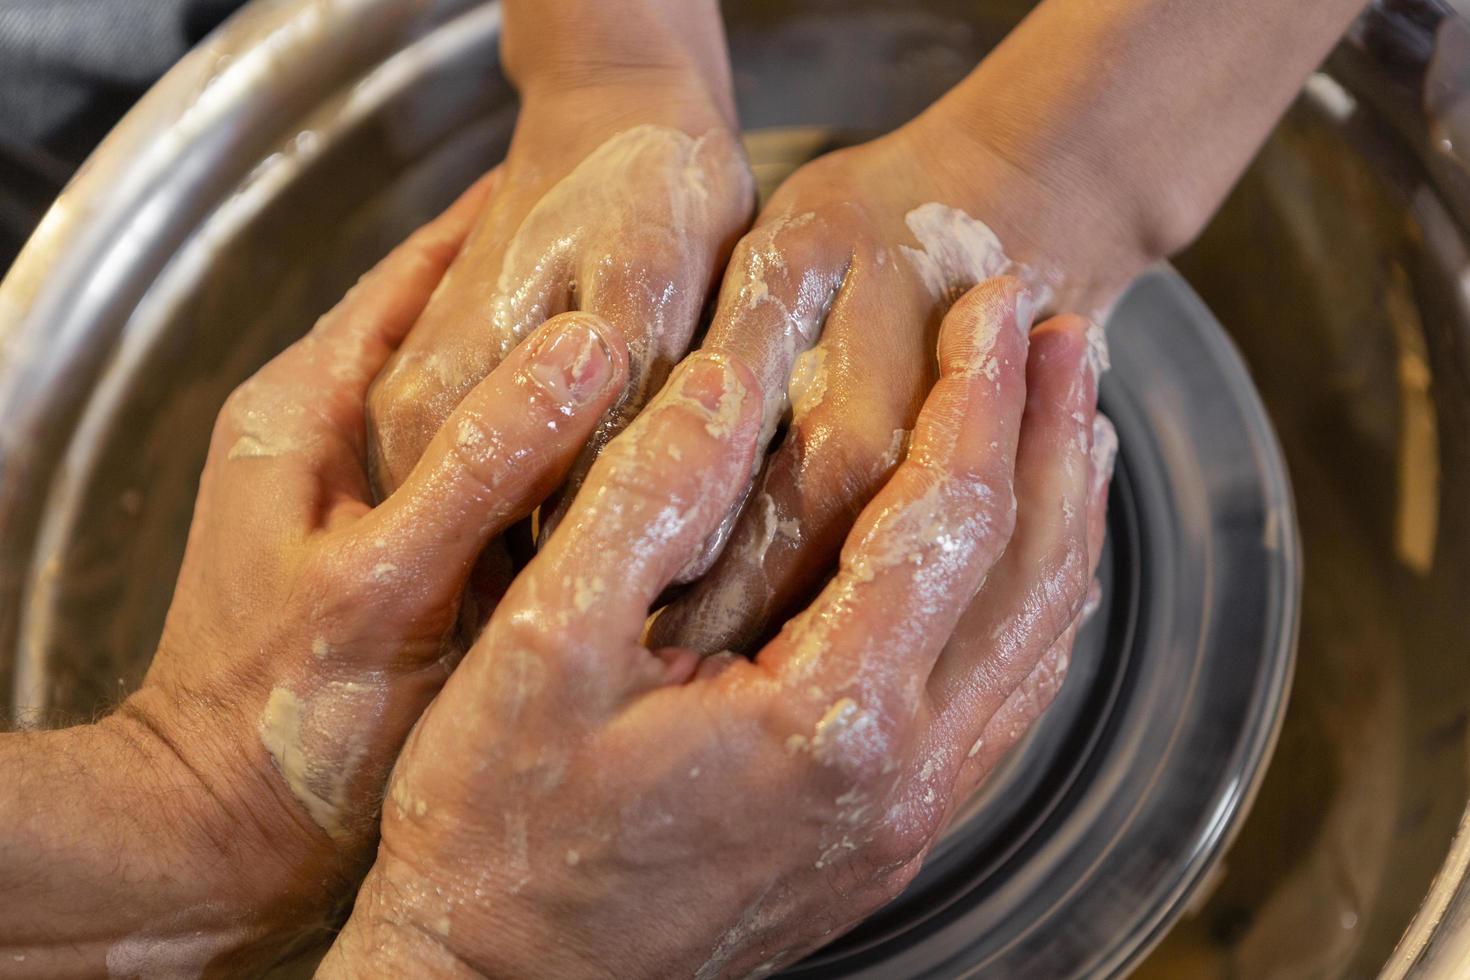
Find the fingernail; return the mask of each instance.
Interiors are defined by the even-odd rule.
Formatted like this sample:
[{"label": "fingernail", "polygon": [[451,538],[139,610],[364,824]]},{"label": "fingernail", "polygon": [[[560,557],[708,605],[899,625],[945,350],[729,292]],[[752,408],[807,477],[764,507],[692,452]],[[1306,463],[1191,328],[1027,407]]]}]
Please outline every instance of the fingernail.
[{"label": "fingernail", "polygon": [[718,415],[724,406],[727,393],[735,387],[733,374],[727,364],[719,358],[701,356],[686,361],[681,371],[677,389],[680,395],[694,400],[712,415]]},{"label": "fingernail", "polygon": [[573,319],[558,329],[533,356],[528,373],[545,390],[559,401],[573,405],[589,403],[605,390],[612,372],[612,358],[610,350],[598,331],[583,319]]},{"label": "fingernail", "polygon": [[671,390],[676,399],[696,408],[705,417],[705,429],[712,436],[722,439],[731,435],[738,427],[743,417],[748,389],[741,381],[724,355],[714,354],[697,354],[684,362],[674,385]]}]

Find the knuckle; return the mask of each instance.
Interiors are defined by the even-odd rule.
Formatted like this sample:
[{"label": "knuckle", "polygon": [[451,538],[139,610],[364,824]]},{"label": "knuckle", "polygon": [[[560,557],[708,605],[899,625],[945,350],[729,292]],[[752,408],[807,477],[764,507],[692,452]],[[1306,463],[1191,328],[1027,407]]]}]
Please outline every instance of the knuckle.
[{"label": "knuckle", "polygon": [[989,526],[999,547],[1003,548],[1008,544],[1016,532],[1018,520],[1018,507],[1013,489],[1007,481],[1001,490],[992,490],[985,504]]},{"label": "knuckle", "polygon": [[413,235],[406,244],[412,262],[421,268],[437,273],[448,268],[460,254],[461,245],[457,238],[447,236],[437,229],[431,227],[422,229]]},{"label": "knuckle", "polygon": [[879,890],[885,904],[897,898],[912,882],[917,876],[923,864],[922,857],[917,857],[906,862],[887,874],[882,876],[879,881]]},{"label": "knuckle", "polygon": [[945,499],[945,509],[954,525],[978,536],[987,550],[998,554],[1008,545],[1017,528],[1017,504],[1008,472],[1001,472],[1002,463],[991,460],[958,470],[951,467],[936,467],[922,463],[916,464],[925,467],[924,478],[940,489]]},{"label": "knuckle", "polygon": [[1046,656],[1027,680],[1028,696],[1037,718],[1044,713],[1055,699],[1065,681],[1069,669],[1070,659],[1068,650]]},{"label": "knuckle", "polygon": [[369,389],[364,408],[366,429],[377,450],[395,469],[412,462],[410,455],[415,456],[444,422],[453,406],[442,399],[443,392],[431,386],[425,372],[401,365],[376,380]]},{"label": "knuckle", "polygon": [[482,498],[494,496],[502,483],[505,473],[499,432],[474,412],[462,412],[452,423],[453,427],[448,442],[448,450],[451,466],[468,485],[468,489]]},{"label": "knuckle", "polygon": [[242,426],[255,409],[262,384],[259,373],[238,385],[227,397],[218,416],[219,423],[232,429]]},{"label": "knuckle", "polygon": [[625,440],[621,439],[613,441],[598,462],[601,474],[594,473],[594,478],[611,496],[625,504],[629,503],[641,509],[656,510],[685,503],[688,495],[683,482],[669,477],[668,469]]},{"label": "knuckle", "polygon": [[587,278],[611,286],[617,285],[644,288],[651,282],[655,286],[679,280],[681,272],[690,266],[681,231],[677,226],[658,222],[648,222],[622,231],[616,243],[605,243],[603,248],[591,247],[582,262]]},{"label": "knuckle", "polygon": [[753,699],[749,707],[750,715],[749,722],[754,729],[762,733],[765,740],[779,748],[780,752],[789,757],[801,757],[810,747],[809,735],[812,725],[810,708],[800,699],[786,696],[778,689],[761,698]]},{"label": "knuckle", "polygon": [[1075,543],[1066,549],[1058,570],[1058,576],[1064,590],[1065,605],[1069,611],[1074,614],[1079,611],[1086,598],[1091,582],[1091,571],[1088,567],[1085,548]]},{"label": "knuckle", "polygon": [[824,808],[845,795],[860,790],[867,796],[892,781],[897,770],[891,749],[895,735],[880,713],[864,708],[850,697],[840,697],[827,704],[794,695],[791,690],[778,688],[756,706],[753,723],[780,757],[795,762],[800,785]]},{"label": "knuckle", "polygon": [[1060,636],[1076,617],[1085,602],[1091,579],[1083,548],[1073,546],[1065,546],[1045,568],[1037,587],[1042,611],[1038,624],[1051,636]]},{"label": "knuckle", "polygon": [[392,369],[376,380],[369,389],[366,401],[367,416],[379,425],[387,425],[398,421],[402,415],[415,408],[414,403],[405,396],[401,370]]},{"label": "knuckle", "polygon": [[302,591],[311,598],[311,603],[320,616],[328,620],[338,620],[353,611],[361,608],[365,593],[365,584],[369,579],[358,555],[350,548],[316,548],[309,551],[300,572]]},{"label": "knuckle", "polygon": [[864,855],[875,876],[883,879],[885,885],[894,884],[900,889],[913,876],[903,877],[903,870],[912,867],[916,873],[926,850],[937,832],[938,818],[930,816],[927,810],[917,814],[904,814],[902,819],[887,818],[875,830]]}]

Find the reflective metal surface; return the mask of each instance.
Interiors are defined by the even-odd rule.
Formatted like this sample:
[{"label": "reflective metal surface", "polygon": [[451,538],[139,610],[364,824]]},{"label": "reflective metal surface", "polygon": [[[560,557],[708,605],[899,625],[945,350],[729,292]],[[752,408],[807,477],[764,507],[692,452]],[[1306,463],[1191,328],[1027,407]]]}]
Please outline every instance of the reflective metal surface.
[{"label": "reflective metal surface", "polygon": [[[1423,0],[1377,6],[1309,89],[1181,269],[1243,351],[1283,444],[1298,494],[1306,568],[1299,668],[1277,758],[1237,841],[1139,975],[1161,977],[1365,976],[1393,957],[1390,976],[1461,977],[1466,937],[1465,846],[1456,848],[1432,892],[1467,797],[1467,479],[1470,387],[1465,281],[1464,58],[1445,6]],[[0,647],[0,695],[21,714],[48,720],[86,716],[135,684],[151,650],[173,582],[212,415],[229,389],[324,311],[368,264],[503,152],[515,106],[494,65],[495,8],[464,0],[261,0],[161,84],[106,145],[51,215],[0,292]],[[1171,608],[1161,582],[1189,594],[1188,574],[1145,580],[1146,529],[1171,526],[1140,508],[1189,504],[1157,491],[1199,472],[1255,473],[1265,501],[1273,492],[1259,448],[1259,432],[1203,308],[1167,276],[1145,285],[1137,312],[1119,316],[1106,406],[1126,424],[1113,543],[1113,600],[1056,712],[997,783],[989,805],[1026,818],[989,838],[956,834],[908,902],[800,972],[951,975],[978,967],[996,977],[1115,973],[1152,943],[1197,873],[1222,847],[1231,807],[1249,790],[1249,757],[1269,741],[1271,711],[1226,675],[1191,688],[1164,669],[1139,689],[1118,635],[1142,608]],[[727,3],[744,123],[788,142],[800,127],[810,150],[894,126],[959,78],[1017,20],[1025,4],[748,1]],[[1144,846],[1052,832],[1067,817],[1106,821],[1108,795],[1155,759],[1153,800],[1220,801],[1220,822],[1161,819]],[[1113,713],[1142,691],[1183,720],[1234,709],[1233,743],[1171,756],[1164,746],[1142,753],[1149,712]],[[1004,907],[1046,923],[1036,906],[994,895],[1068,898],[1070,881],[1092,880],[1100,919],[1059,918],[1031,932],[994,912]],[[1140,859],[1102,880],[1063,860],[1088,851]],[[1212,370],[1211,398],[1168,405],[1170,389]],[[1236,627],[1288,628],[1247,602]],[[1159,439],[1158,415],[1179,414],[1173,442]],[[1224,599],[1194,586],[1199,613]],[[1397,953],[1394,949],[1427,892],[1431,897]],[[1210,527],[1210,508],[1175,527]],[[1190,413],[1222,405],[1211,425]],[[1236,680],[1269,678],[1242,665]],[[1263,578],[1259,595],[1283,594]]]}]

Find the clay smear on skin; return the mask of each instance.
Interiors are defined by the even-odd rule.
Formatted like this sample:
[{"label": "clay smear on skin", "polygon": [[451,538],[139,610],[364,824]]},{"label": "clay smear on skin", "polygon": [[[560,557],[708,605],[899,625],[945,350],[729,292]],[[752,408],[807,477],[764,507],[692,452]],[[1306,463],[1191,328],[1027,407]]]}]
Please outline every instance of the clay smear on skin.
[{"label": "clay smear on skin", "polygon": [[[685,391],[689,368],[681,368],[670,384],[602,455],[603,464],[613,473],[646,474],[651,466],[661,472],[669,469],[667,448],[669,441],[659,420],[662,413],[676,408],[699,419],[709,437],[725,441],[738,429],[745,410],[748,388],[736,376],[731,366],[719,358],[703,361],[702,370],[718,369],[721,388],[714,408]],[[669,499],[666,506],[646,520],[641,528],[631,529],[632,536],[618,544],[633,562],[641,562],[662,551],[682,532],[692,518],[710,502],[700,496],[690,500]]]},{"label": "clay smear on skin", "polygon": [[377,715],[383,695],[378,685],[349,681],[332,681],[321,686],[313,695],[304,698],[285,685],[273,687],[257,726],[262,743],[289,789],[315,823],[336,840],[345,839],[349,833],[347,806],[351,782],[358,773],[366,754],[364,714]]},{"label": "clay smear on skin", "polygon": [[966,290],[984,280],[1013,271],[1016,267],[1005,254],[999,239],[985,223],[955,208],[932,201],[911,210],[904,220],[920,247],[900,246],[900,251],[919,275],[935,299],[952,304]]},{"label": "clay smear on skin", "polygon": [[[503,357],[536,326],[555,313],[549,305],[572,275],[578,248],[595,240],[605,248],[627,247],[654,231],[663,234],[665,242],[640,241],[677,255],[691,254],[690,239],[704,234],[712,224],[710,182],[717,179],[737,186],[750,184],[748,174],[734,149],[727,155],[709,152],[710,134],[696,138],[672,128],[647,124],[615,134],[591,153],[539,200],[524,220],[506,250],[491,311],[491,323]],[[648,214],[630,205],[661,201],[667,212]],[[650,187],[662,185],[634,202],[628,198],[627,187]],[[663,303],[699,303],[698,299],[676,296]]]},{"label": "clay smear on skin", "polygon": [[227,459],[274,458],[310,448],[309,444],[298,439],[294,430],[299,427],[294,421],[303,415],[311,393],[304,390],[281,390],[273,386],[262,386],[250,389],[244,396],[243,404],[232,411],[232,421],[240,432],[227,454]]},{"label": "clay smear on skin", "polygon": [[[794,214],[788,211],[754,229],[741,243],[739,289],[727,300],[722,295],[720,317],[729,317],[737,333],[755,331],[768,340],[765,356],[751,365],[764,392],[761,426],[751,472],[752,481],[760,470],[768,447],[795,394],[789,391],[799,357],[816,345],[831,303],[843,278],[840,270],[790,269],[783,257],[793,235],[813,233],[809,226],[817,219],[813,212]],[[675,576],[678,584],[694,581],[709,571],[723,550],[747,500],[741,499],[725,516],[694,558]]]},{"label": "clay smear on skin", "polygon": [[794,421],[799,422],[823,401],[827,388],[827,351],[819,344],[800,354],[795,360],[788,385],[788,396]]},{"label": "clay smear on skin", "polygon": [[742,243],[744,265],[739,291],[728,304],[737,311],[736,320],[747,318],[759,321],[762,335],[771,339],[773,346],[765,362],[755,366],[765,397],[759,446],[767,446],[788,406],[786,393],[798,357],[816,344],[831,303],[842,281],[839,270],[790,269],[785,260],[785,251],[797,235],[816,233],[809,228],[817,216],[811,212],[793,213],[789,211],[759,226]]},{"label": "clay smear on skin", "polygon": [[1087,343],[1087,360],[1090,371],[1095,382],[1107,371],[1111,368],[1111,362],[1109,348],[1105,330],[1101,324],[1095,320],[1089,322],[1085,335]]},{"label": "clay smear on skin", "polygon": [[[839,283],[803,280],[795,309],[775,298],[765,280],[772,271],[789,276],[778,242],[784,231],[811,222],[811,214],[787,215],[758,230],[762,237],[750,248],[746,278],[734,303],[753,312],[766,303],[776,303],[784,324],[778,354],[769,361],[761,379],[767,393],[760,446],[766,446],[788,404],[797,422],[821,403],[827,391],[827,351],[817,343],[820,325]],[[1024,270],[1006,256],[999,239],[988,226],[957,209],[931,202],[909,212],[905,221],[920,247],[900,246],[902,252],[938,301],[951,302],[971,286],[989,277]],[[738,637],[742,609],[766,586],[763,565],[767,548],[746,547],[724,568],[719,586],[702,594],[690,617],[699,648],[730,647]],[[699,560],[680,572],[679,581],[690,581],[709,570],[735,524],[732,513],[704,549]],[[891,470],[907,447],[908,432],[899,428],[883,461],[883,472]],[[975,367],[992,380],[998,379],[999,364],[988,356]],[[1017,309],[1016,324],[1030,324],[1030,311]],[[766,535],[756,534],[757,546]],[[993,346],[993,335],[984,349]]]},{"label": "clay smear on skin", "polygon": [[[798,676],[807,676],[827,654],[831,634],[837,628],[833,618],[816,610],[869,608],[860,593],[885,570],[908,564],[914,582],[903,592],[918,601],[903,618],[908,628],[921,628],[933,605],[953,589],[955,579],[966,573],[974,547],[991,530],[987,509],[948,499],[952,489],[943,481],[931,482],[917,498],[890,505],[877,518],[863,537],[844,551],[839,574],[813,609],[795,621],[793,632]],[[976,316],[968,363],[962,373],[969,376],[991,378],[997,339],[1009,315]],[[930,430],[928,450],[944,457],[954,447],[933,445],[945,430]],[[966,491],[985,497],[994,491],[984,485]],[[879,648],[885,637],[874,637]]]},{"label": "clay smear on skin", "polygon": [[[629,371],[626,405],[642,405],[668,365],[682,354],[702,300],[693,290],[670,288],[670,282],[689,277],[687,270],[644,276],[631,257],[647,254],[691,260],[704,252],[697,244],[725,218],[713,208],[725,206],[710,195],[712,182],[737,188],[737,196],[752,193],[748,172],[733,144],[727,153],[714,148],[721,137],[709,134],[696,138],[672,128],[644,125],[616,134],[592,152],[535,205],[507,248],[491,310],[492,331],[505,356],[524,336],[563,306],[567,282],[580,290],[579,307],[627,305],[627,289],[641,289],[645,294],[636,307],[638,317],[648,319],[646,334],[628,337]],[[598,450],[629,421],[629,413],[614,413],[590,440]],[[584,248],[628,259],[603,258],[596,269],[580,268]],[[599,283],[604,272],[619,295],[598,296]],[[635,201],[628,199],[627,187],[650,188]],[[649,211],[649,201],[659,201],[661,210]]]},{"label": "clay smear on skin", "polygon": [[[543,516],[541,541],[555,529],[596,457],[629,422],[685,352],[703,303],[703,281],[695,282],[710,233],[738,220],[730,202],[751,200],[755,188],[737,144],[714,132],[695,138],[671,128],[648,125],[618,133],[593,152],[537,204],[516,234],[503,263],[491,323],[505,351],[570,299],[579,308],[598,310],[617,322],[635,321],[644,331],[626,337],[629,373],[623,399],[600,420],[571,470],[561,501]],[[626,191],[629,186],[648,190],[633,200]],[[577,295],[567,297],[568,282]]]}]

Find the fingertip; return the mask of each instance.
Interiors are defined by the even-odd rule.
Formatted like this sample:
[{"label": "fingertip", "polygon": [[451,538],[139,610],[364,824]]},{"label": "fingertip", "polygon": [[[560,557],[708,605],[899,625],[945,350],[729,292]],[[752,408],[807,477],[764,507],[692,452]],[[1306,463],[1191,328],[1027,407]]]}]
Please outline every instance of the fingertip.
[{"label": "fingertip", "polygon": [[940,329],[938,352],[941,371],[946,374],[965,373],[984,368],[984,362],[991,357],[1005,358],[1005,352],[1013,347],[1024,353],[1028,345],[1035,305],[1032,293],[1020,279],[1013,276],[999,276],[984,281],[965,293],[946,314]]},{"label": "fingertip", "polygon": [[1074,313],[1063,313],[1051,317],[1036,326],[1032,331],[1033,342],[1043,335],[1052,335],[1061,334],[1085,345],[1087,330],[1091,322],[1088,318]]},{"label": "fingertip", "polygon": [[525,344],[523,372],[539,390],[568,413],[592,406],[601,407],[621,391],[627,381],[629,365],[627,346],[621,335],[599,316],[583,312],[560,314],[546,322]]},{"label": "fingertip", "polygon": [[741,359],[725,351],[702,350],[688,356],[676,370],[665,391],[667,397],[685,402],[704,418],[706,433],[720,440],[732,440],[737,444],[744,442],[746,434],[753,438],[757,434],[761,402],[761,386],[754,373]]},{"label": "fingertip", "polygon": [[1050,318],[1032,331],[1027,366],[1028,410],[1050,414],[1064,410],[1069,413],[1085,412],[1087,417],[1081,420],[1090,424],[1090,418],[1096,402],[1096,384],[1089,367],[1087,331],[1090,321],[1073,313]]}]

